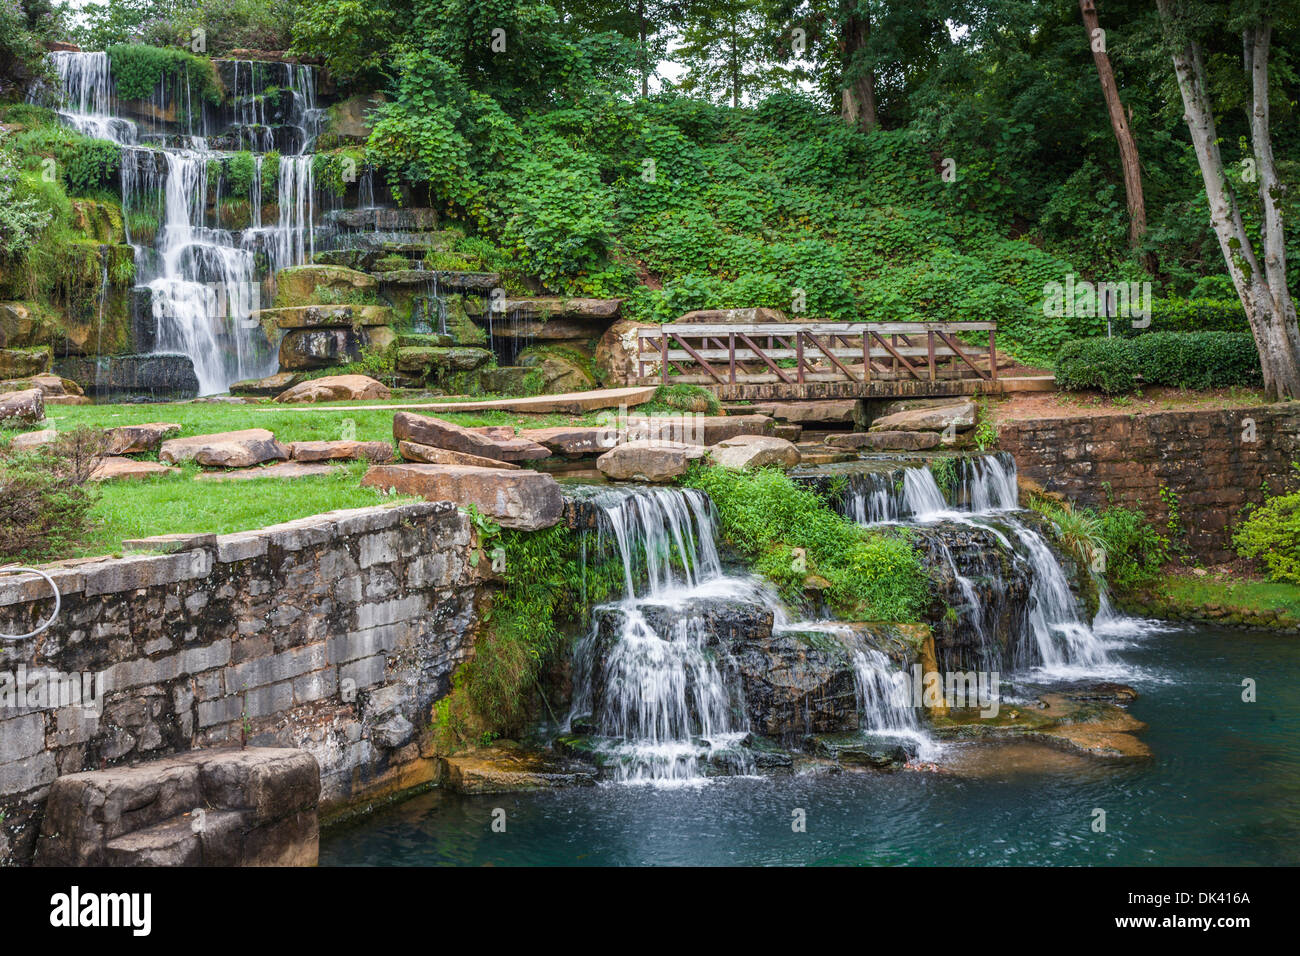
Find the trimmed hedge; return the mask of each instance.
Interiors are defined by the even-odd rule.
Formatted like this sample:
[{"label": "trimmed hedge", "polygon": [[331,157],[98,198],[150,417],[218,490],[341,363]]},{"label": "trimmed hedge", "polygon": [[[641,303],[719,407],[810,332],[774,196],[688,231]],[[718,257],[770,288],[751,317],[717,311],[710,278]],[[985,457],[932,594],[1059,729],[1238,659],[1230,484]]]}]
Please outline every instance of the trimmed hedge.
[{"label": "trimmed hedge", "polygon": [[1135,338],[1091,338],[1068,343],[1057,353],[1056,384],[1070,390],[1095,389],[1111,394],[1133,391],[1140,384],[1200,389],[1236,386],[1257,386],[1263,382],[1254,338],[1250,333],[1212,331],[1194,333],[1162,332],[1148,333]]},{"label": "trimmed hedge", "polygon": [[1249,332],[1249,326],[1243,307],[1238,299],[1196,298],[1190,299],[1176,298],[1154,299],[1151,304],[1151,323],[1146,329],[1134,329],[1129,321],[1117,321],[1114,325],[1115,334],[1136,339],[1155,332],[1206,332],[1213,331],[1236,332]]}]

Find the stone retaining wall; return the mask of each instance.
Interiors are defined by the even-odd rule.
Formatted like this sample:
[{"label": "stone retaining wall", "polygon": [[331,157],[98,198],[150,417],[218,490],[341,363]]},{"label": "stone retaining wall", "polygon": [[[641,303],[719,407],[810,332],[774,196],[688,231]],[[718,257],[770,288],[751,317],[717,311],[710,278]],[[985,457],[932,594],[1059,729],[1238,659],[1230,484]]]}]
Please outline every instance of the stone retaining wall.
[{"label": "stone retaining wall", "polygon": [[1112,503],[1142,510],[1163,530],[1171,510],[1160,494],[1162,486],[1178,496],[1179,518],[1190,553],[1212,563],[1232,560],[1231,535],[1241,518],[1244,505],[1263,501],[1265,483],[1273,494],[1294,489],[1300,476],[1290,464],[1300,456],[1300,406],[1293,402],[1273,406],[1047,419],[1006,423],[999,426],[999,447],[1014,455],[1021,475],[1084,505],[1103,506]]},{"label": "stone retaining wall", "polygon": [[[486,562],[470,567],[472,525],[450,502],[422,502],[329,513],[250,532],[148,539],[134,546],[169,552],[67,562],[45,568],[62,593],[62,607],[53,625],[33,639],[0,642],[0,863],[29,862],[48,790],[55,777],[204,748],[240,745],[295,747],[311,752],[321,767],[321,813],[432,780],[435,763],[426,745],[431,704],[449,690],[452,670],[470,654]],[[11,635],[28,631],[52,610],[49,585],[34,574],[0,576],[0,630]],[[69,705],[72,675],[93,675],[86,683],[102,682],[102,710]],[[62,699],[49,703],[49,671],[62,675]],[[26,682],[27,698],[13,697],[17,683]]]}]

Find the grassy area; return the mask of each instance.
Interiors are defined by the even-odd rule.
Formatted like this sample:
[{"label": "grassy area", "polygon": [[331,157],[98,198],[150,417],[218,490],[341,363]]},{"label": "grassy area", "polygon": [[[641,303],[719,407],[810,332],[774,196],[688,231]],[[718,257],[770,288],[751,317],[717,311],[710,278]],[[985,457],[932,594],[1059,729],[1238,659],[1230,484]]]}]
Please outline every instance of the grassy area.
[{"label": "grassy area", "polygon": [[[47,407],[46,414],[60,432],[82,425],[104,428],[149,422],[170,422],[182,425],[181,436],[255,428],[269,428],[281,442],[339,439],[346,434],[359,440],[392,440],[393,409],[345,410],[345,406],[413,404],[409,398],[380,402],[355,402],[321,403],[308,406],[240,405],[217,402],[129,404],[107,404]],[[520,428],[536,428],[579,423],[594,424],[598,413],[581,416],[552,414],[526,415],[494,410],[460,413],[435,413],[437,417],[468,427],[491,425],[513,425]]]},{"label": "grassy area", "polygon": [[1219,621],[1232,624],[1277,628],[1300,628],[1300,585],[1280,583],[1228,574],[1168,574],[1152,585],[1130,596],[1123,602],[1128,609],[1172,619]]},{"label": "grassy area", "polygon": [[228,533],[257,528],[333,510],[365,507],[409,498],[382,495],[373,489],[359,487],[366,465],[360,462],[340,466],[336,475],[293,479],[262,479],[222,482],[193,480],[201,469],[193,465],[183,466],[181,474],[136,481],[105,482],[97,490],[97,501],[91,513],[91,532],[61,558],[118,553],[123,539],[173,533]]}]

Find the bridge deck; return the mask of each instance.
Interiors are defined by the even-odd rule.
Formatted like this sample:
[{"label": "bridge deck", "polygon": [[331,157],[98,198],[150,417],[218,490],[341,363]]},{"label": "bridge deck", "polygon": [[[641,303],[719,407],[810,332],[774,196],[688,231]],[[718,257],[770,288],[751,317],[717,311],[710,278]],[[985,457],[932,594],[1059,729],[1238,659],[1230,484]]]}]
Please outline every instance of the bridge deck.
[{"label": "bridge deck", "polygon": [[[1005,378],[998,370],[1011,364],[998,359],[995,322],[915,323],[855,323],[809,322],[751,325],[677,323],[638,330],[638,373],[642,382],[698,384],[712,388],[724,400],[758,400],[951,396],[1053,389],[1051,376]],[[972,343],[973,336],[987,337],[987,345]]]}]

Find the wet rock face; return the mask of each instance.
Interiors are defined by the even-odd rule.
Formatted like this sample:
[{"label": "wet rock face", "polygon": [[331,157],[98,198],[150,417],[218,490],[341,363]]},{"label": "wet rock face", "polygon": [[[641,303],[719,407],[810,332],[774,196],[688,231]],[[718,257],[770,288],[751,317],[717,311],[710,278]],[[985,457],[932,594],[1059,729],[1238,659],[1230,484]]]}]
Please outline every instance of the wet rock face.
[{"label": "wet rock face", "polygon": [[755,731],[793,744],[805,734],[853,730],[858,726],[858,712],[852,663],[847,649],[832,638],[795,632],[749,636],[732,647],[732,653],[743,682],[746,711]]},{"label": "wet rock face", "polygon": [[152,353],[136,355],[102,356],[95,358],[66,357],[55,364],[58,375],[75,380],[87,394],[97,398],[118,401],[136,399],[189,399],[198,395],[199,385],[192,361],[188,356],[176,353]]}]

